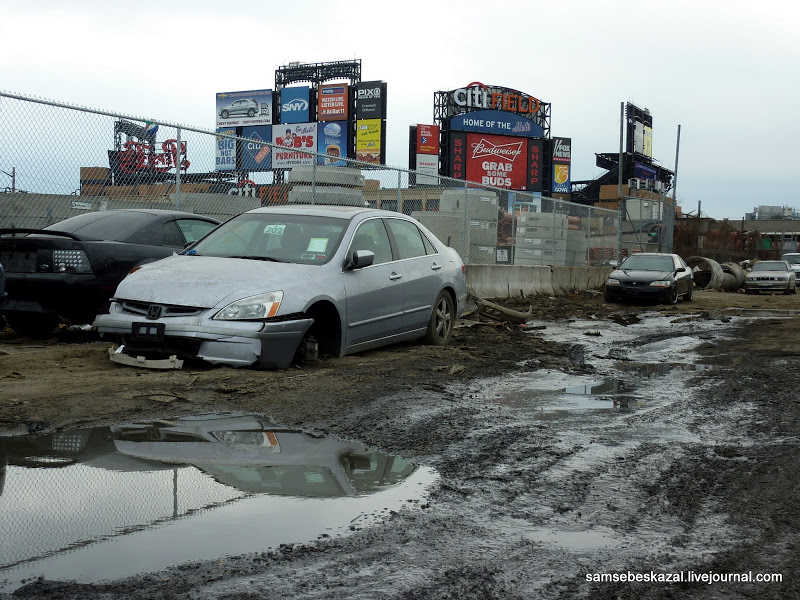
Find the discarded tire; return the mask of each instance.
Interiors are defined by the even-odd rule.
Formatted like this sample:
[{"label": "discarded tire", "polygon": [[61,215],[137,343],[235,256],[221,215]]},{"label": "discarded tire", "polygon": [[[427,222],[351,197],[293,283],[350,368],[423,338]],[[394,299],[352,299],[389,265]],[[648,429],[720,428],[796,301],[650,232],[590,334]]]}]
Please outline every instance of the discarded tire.
[{"label": "discarded tire", "polygon": [[695,256],[691,257],[686,260],[687,265],[694,271],[694,281],[696,289],[706,289],[723,290],[723,271],[719,263],[709,258]]}]

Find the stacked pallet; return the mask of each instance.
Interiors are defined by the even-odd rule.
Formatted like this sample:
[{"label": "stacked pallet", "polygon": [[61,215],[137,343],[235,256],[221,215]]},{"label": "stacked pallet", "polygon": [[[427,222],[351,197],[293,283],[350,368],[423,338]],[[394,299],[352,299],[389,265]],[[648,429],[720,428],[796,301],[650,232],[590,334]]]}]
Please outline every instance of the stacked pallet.
[{"label": "stacked pallet", "polygon": [[498,224],[498,201],[496,193],[480,190],[449,190],[444,190],[439,202],[439,211],[414,211],[411,216],[418,220],[444,243],[460,252],[467,263],[474,264],[495,264],[496,255]]},{"label": "stacked pallet", "polygon": [[516,215],[515,244],[514,264],[523,265],[564,265],[566,261],[568,222],[568,218],[565,214],[553,213],[524,212]]}]

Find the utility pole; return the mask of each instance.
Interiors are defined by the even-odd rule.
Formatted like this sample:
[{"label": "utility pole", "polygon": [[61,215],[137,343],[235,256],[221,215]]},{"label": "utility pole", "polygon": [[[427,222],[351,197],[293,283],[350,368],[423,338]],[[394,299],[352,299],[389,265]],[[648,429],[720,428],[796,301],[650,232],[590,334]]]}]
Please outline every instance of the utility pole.
[{"label": "utility pole", "polygon": [[625,202],[623,198],[622,188],[623,174],[623,136],[625,122],[624,113],[624,102],[620,102],[621,115],[620,122],[620,138],[619,147],[618,170],[618,187],[619,209],[618,225],[617,244],[617,265],[622,261],[622,230],[625,212]]},{"label": "utility pole", "polygon": [[696,247],[696,251],[695,256],[700,256],[700,241],[701,219],[701,202],[702,201],[698,200],[697,223],[697,232]]},{"label": "utility pole", "polygon": [[15,193],[16,191],[16,186],[15,182],[16,180],[16,176],[15,167],[12,167],[12,172],[10,173],[0,170],[0,172],[1,172],[11,177],[12,182],[11,187],[11,193]]}]

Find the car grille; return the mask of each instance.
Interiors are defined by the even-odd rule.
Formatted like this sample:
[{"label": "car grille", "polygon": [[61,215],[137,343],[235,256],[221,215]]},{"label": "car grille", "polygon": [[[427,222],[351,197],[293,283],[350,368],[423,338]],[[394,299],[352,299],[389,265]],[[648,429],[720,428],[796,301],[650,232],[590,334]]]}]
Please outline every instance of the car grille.
[{"label": "car grille", "polygon": [[124,312],[130,314],[146,317],[153,314],[153,307],[158,307],[159,318],[195,316],[201,314],[204,309],[196,307],[176,305],[169,305],[154,303],[150,303],[135,301],[123,300],[119,302]]},{"label": "car grille", "polygon": [[749,278],[750,281],[774,281],[787,282],[787,279],[782,277],[768,276],[757,276]]}]

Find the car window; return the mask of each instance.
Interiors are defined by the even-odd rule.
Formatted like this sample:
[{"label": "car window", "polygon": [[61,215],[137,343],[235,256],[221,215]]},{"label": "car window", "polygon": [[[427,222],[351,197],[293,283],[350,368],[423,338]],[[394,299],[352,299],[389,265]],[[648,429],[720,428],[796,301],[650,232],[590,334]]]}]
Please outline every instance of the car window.
[{"label": "car window", "polygon": [[164,223],[153,223],[144,227],[128,236],[124,241],[131,243],[148,245],[176,247],[181,248],[185,244],[183,235],[174,220]]},{"label": "car window", "polygon": [[184,218],[186,219],[177,219],[176,222],[184,238],[186,243],[192,242],[202,237],[217,226],[215,223],[210,222],[198,219]]},{"label": "car window", "polygon": [[128,241],[129,236],[153,220],[153,215],[134,211],[128,212],[97,211],[82,214],[48,226],[44,229],[65,232],[96,239],[120,241]]},{"label": "car window", "polygon": [[395,240],[399,256],[398,259],[404,259],[427,255],[425,244],[422,234],[414,223],[400,219],[386,219],[386,222]]},{"label": "car window", "polygon": [[380,264],[392,261],[392,254],[390,241],[383,220],[379,219],[372,219],[361,224],[358,228],[351,244],[350,253],[354,250],[370,250],[376,255],[373,264]]}]

